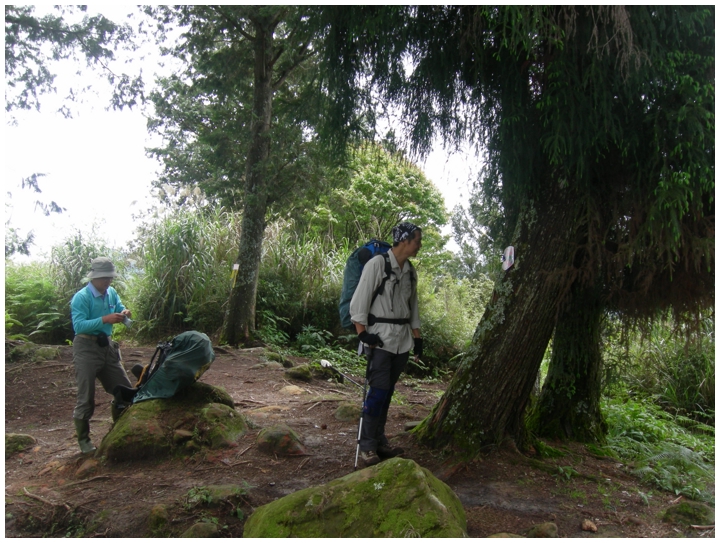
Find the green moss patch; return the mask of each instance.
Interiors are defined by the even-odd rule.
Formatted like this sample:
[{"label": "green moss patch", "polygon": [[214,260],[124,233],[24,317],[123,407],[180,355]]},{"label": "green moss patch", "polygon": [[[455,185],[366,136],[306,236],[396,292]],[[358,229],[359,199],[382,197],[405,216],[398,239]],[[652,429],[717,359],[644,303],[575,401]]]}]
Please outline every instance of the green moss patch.
[{"label": "green moss patch", "polygon": [[366,469],[353,473],[322,486],[306,489],[277,500],[259,508],[249,517],[245,525],[244,537],[465,537],[467,528],[464,510],[458,498],[448,486],[411,460],[395,458]]}]

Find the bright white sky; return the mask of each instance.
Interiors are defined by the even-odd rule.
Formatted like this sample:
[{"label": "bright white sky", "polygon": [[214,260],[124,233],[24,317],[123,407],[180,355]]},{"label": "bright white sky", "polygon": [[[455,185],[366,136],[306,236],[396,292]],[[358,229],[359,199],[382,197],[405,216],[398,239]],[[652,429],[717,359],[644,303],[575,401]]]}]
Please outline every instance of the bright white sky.
[{"label": "bright white sky", "polygon": [[[58,95],[42,97],[40,112],[15,112],[17,126],[5,125],[5,184],[5,197],[12,207],[5,210],[12,226],[23,232],[31,230],[35,233],[35,245],[31,250],[34,258],[43,258],[52,247],[78,230],[87,234],[94,228],[109,244],[119,247],[133,239],[135,224],[133,216],[151,206],[150,184],[159,165],[145,155],[145,148],[152,144],[146,129],[146,120],[141,110],[114,112],[105,110],[109,95],[89,97],[86,103],[73,108],[74,119],[66,119],[56,111],[61,104],[65,86],[72,81],[77,87],[77,77],[72,69],[67,69],[56,78]],[[451,210],[458,203],[468,203],[470,166],[476,163],[471,153],[448,154],[440,147],[420,166],[444,195],[447,209]],[[40,210],[33,209],[37,197],[47,202],[53,200],[66,209],[61,215],[55,214],[45,217]],[[41,195],[20,188],[21,179],[33,173],[47,174],[40,181]],[[148,58],[143,64],[143,72],[147,77],[156,72],[157,59]],[[83,77],[97,79],[97,75],[85,70]],[[103,7],[103,13],[112,18],[112,14]]]}]

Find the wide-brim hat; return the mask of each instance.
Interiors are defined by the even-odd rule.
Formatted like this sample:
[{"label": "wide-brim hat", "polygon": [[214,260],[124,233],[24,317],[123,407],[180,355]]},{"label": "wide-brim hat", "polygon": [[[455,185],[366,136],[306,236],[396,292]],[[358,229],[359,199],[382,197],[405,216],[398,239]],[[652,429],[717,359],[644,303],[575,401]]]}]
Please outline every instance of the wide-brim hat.
[{"label": "wide-brim hat", "polygon": [[104,278],[111,278],[118,277],[114,266],[110,259],[105,257],[98,257],[91,261],[91,270],[88,276],[89,279]]}]

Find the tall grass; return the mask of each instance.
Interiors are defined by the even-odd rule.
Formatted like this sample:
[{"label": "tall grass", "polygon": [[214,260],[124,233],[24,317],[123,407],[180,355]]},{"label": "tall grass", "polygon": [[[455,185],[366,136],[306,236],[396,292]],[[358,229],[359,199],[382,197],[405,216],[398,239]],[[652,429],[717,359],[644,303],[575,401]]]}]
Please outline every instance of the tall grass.
[{"label": "tall grass", "polygon": [[238,215],[219,209],[202,211],[181,209],[173,213],[141,227],[139,236],[138,263],[140,270],[130,288],[130,295],[134,304],[138,337],[157,339],[183,330],[196,329],[212,334],[221,328],[229,294],[232,265],[237,253],[238,241]]},{"label": "tall grass", "polygon": [[295,234],[283,220],[270,225],[266,231],[259,277],[257,307],[261,327],[269,324],[267,316],[272,315],[285,319],[283,330],[294,338],[305,325],[313,325],[316,329],[330,331],[336,335],[340,333],[338,307],[345,261],[352,250],[346,242],[336,247],[327,240],[312,234]]}]

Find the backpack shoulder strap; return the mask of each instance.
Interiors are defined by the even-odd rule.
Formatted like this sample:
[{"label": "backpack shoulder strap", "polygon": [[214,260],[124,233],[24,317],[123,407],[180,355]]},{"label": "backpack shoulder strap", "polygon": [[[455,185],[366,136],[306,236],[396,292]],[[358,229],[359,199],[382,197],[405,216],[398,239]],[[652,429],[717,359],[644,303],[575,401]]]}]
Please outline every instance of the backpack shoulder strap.
[{"label": "backpack shoulder strap", "polygon": [[370,306],[371,307],[378,295],[383,294],[385,285],[387,281],[392,273],[392,268],[390,262],[389,255],[386,253],[381,253],[384,260],[384,270],[385,274],[381,283],[378,287],[373,294],[371,301]]}]

